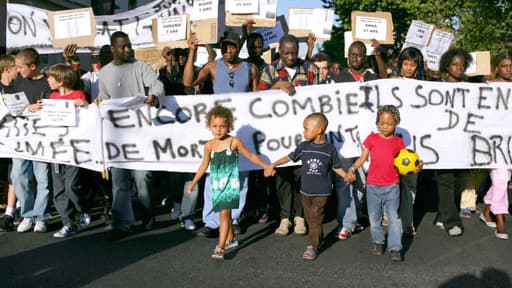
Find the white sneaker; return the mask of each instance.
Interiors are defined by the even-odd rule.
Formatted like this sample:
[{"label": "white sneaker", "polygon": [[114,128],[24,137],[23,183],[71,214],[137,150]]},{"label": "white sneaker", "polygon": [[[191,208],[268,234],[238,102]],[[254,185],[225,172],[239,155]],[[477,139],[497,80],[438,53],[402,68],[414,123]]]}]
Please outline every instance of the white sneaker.
[{"label": "white sneaker", "polygon": [[438,221],[435,223],[436,226],[443,230],[445,230],[444,224],[442,222]]},{"label": "white sneaker", "polygon": [[58,238],[65,238],[73,235],[76,234],[77,230],[72,227],[68,226],[63,226],[61,229],[53,234],[53,237]]},{"label": "white sneaker", "polygon": [[34,230],[34,232],[44,233],[47,232],[47,226],[46,222],[41,220],[37,220],[35,223]]},{"label": "white sneaker", "polygon": [[19,224],[17,228],[17,232],[21,232],[21,233],[30,231],[32,228],[34,224],[32,218],[23,218],[23,219]]},{"label": "white sneaker", "polygon": [[233,241],[226,240],[226,242],[224,250],[227,250],[235,248],[239,246],[239,244],[238,240],[231,240]]},{"label": "white sneaker", "polygon": [[181,225],[184,229],[188,231],[192,231],[196,229],[196,226],[194,222],[190,219],[186,219],[182,221]]},{"label": "white sneaker", "polygon": [[170,217],[171,215],[171,221],[173,221],[178,220],[180,215],[181,215],[181,204],[176,202],[174,202],[173,207],[171,211]]},{"label": "white sneaker", "polygon": [[80,230],[84,230],[85,229],[89,226],[91,222],[91,218],[89,214],[87,213],[82,213],[81,215],[80,213],[79,228]]},{"label": "white sneaker", "polygon": [[460,236],[462,233],[462,229],[458,226],[454,226],[448,230],[448,232],[449,236],[453,236],[452,237],[456,236]]}]

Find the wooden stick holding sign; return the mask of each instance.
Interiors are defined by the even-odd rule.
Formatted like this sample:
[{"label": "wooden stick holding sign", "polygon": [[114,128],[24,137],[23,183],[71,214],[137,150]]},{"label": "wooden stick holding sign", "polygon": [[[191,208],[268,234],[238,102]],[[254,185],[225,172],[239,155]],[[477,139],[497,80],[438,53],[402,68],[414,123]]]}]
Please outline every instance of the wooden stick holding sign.
[{"label": "wooden stick holding sign", "polygon": [[92,8],[82,8],[80,9],[74,9],[52,12],[48,12],[48,23],[51,31],[52,43],[54,48],[65,48],[67,44],[74,43],[81,47],[94,46],[94,43],[96,35],[96,23]]}]

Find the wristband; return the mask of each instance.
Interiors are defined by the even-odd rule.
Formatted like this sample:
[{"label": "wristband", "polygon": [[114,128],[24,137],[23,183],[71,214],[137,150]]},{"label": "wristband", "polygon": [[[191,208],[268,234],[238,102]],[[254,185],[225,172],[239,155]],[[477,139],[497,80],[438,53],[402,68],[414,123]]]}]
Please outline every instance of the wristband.
[{"label": "wristband", "polygon": [[71,60],[71,66],[74,68],[79,68],[80,65],[80,61],[78,59],[75,59]]}]

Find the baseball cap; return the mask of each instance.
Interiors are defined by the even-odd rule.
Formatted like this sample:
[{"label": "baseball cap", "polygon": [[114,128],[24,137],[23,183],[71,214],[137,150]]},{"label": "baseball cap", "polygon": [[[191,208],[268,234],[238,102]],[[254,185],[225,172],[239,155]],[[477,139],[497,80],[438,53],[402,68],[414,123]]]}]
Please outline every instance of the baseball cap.
[{"label": "baseball cap", "polygon": [[226,30],[228,31],[225,31],[223,36],[220,40],[221,44],[225,42],[231,43],[236,45],[238,48],[240,45],[240,35],[234,31],[230,30]]}]

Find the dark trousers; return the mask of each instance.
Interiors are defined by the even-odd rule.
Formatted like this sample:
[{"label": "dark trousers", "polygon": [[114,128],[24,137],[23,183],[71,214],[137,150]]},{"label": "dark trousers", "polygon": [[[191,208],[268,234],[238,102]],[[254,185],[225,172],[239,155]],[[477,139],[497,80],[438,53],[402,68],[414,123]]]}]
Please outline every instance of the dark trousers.
[{"label": "dark trousers", "polygon": [[455,195],[460,194],[460,178],[465,173],[464,170],[438,170],[437,173],[438,190],[439,198],[438,211],[436,219],[444,224],[445,229],[448,230],[455,226],[463,227],[460,219],[458,206],[459,205]]},{"label": "dark trousers", "polygon": [[301,167],[294,166],[290,167],[276,168],[276,190],[280,206],[280,218],[283,219],[293,218],[294,216],[303,217],[302,205],[300,195],[300,173]]},{"label": "dark trousers", "polygon": [[52,164],[51,167],[52,179],[53,183],[54,203],[56,209],[61,217],[64,226],[71,226],[77,213],[81,213],[82,209],[80,193],[81,193],[79,167],[59,164]]},{"label": "dark trousers", "polygon": [[303,205],[305,218],[309,228],[309,245],[312,245],[316,250],[320,245],[321,240],[323,237],[323,229],[324,211],[328,196],[307,196],[301,193],[302,205]]}]

